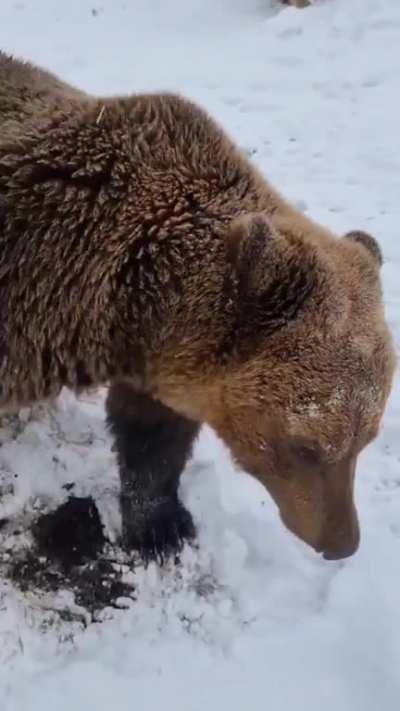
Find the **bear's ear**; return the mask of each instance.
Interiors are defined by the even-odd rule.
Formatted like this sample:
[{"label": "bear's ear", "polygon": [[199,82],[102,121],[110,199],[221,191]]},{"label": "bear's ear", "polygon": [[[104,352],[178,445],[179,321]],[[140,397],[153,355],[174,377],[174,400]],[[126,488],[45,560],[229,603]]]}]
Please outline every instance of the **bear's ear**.
[{"label": "bear's ear", "polygon": [[383,256],[379,245],[375,238],[369,234],[365,232],[361,231],[352,231],[345,234],[343,238],[348,239],[363,245],[368,251],[375,259],[378,265],[381,266],[383,262]]},{"label": "bear's ear", "polygon": [[237,283],[239,308],[241,313],[241,320],[242,331],[260,328],[274,331],[295,317],[317,283],[317,273],[315,267],[315,256],[311,247],[277,231],[267,217],[262,214],[255,213],[238,218],[231,224],[228,237],[228,255],[233,267]]},{"label": "bear's ear", "polygon": [[278,238],[268,220],[264,215],[256,213],[243,216],[235,220],[230,227],[227,245],[229,261],[233,264],[242,294],[246,293],[255,295],[261,292],[269,276],[265,268],[268,261],[272,269],[278,246]]}]

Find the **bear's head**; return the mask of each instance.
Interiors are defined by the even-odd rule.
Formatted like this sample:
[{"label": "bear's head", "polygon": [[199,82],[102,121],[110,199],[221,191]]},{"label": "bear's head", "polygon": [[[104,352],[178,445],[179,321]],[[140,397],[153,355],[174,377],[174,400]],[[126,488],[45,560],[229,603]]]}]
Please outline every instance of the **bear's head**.
[{"label": "bear's head", "polygon": [[228,360],[207,417],[209,422],[229,447],[239,465],[263,483],[277,504],[283,521],[289,529],[328,559],[338,559],[352,554],[359,545],[359,529],[353,494],[357,458],[362,449],[376,437],[393,378],[395,366],[394,350],[384,317],[380,281],[381,252],[374,238],[362,232],[351,232],[340,240],[327,235],[300,234],[275,224],[262,215],[255,214],[240,219],[230,228],[229,255],[234,273],[238,307],[233,346],[234,357]]}]

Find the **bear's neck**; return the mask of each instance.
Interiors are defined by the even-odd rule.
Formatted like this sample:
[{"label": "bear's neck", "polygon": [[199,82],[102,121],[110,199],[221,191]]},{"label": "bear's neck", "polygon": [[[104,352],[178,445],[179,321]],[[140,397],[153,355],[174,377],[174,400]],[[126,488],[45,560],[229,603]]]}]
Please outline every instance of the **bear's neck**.
[{"label": "bear's neck", "polygon": [[[161,239],[154,238],[140,241],[130,247],[129,259],[121,273],[123,282],[119,290],[119,304],[115,310],[116,315],[128,313],[128,319],[121,327],[121,333],[129,333],[132,352],[132,376],[140,386],[172,408],[193,419],[206,420],[208,411],[221,396],[221,386],[228,368],[232,368],[237,357],[238,317],[241,305],[238,301],[234,272],[227,255],[227,236],[231,223],[238,215],[253,211],[261,211],[268,214],[279,229],[296,231],[306,237],[316,229],[313,224],[278,196],[262,178],[255,172],[254,185],[250,185],[244,200],[223,200],[220,214],[214,206],[211,216],[207,211],[186,215],[181,225],[178,219],[171,230],[161,227]],[[152,234],[157,235],[156,225],[152,225]]]},{"label": "bear's neck", "polygon": [[119,284],[114,312],[118,323],[118,332],[128,334],[132,370],[130,375],[141,387],[166,403],[178,409],[176,400],[184,393],[184,400],[197,400],[194,390],[213,379],[215,373],[220,371],[236,317],[236,307],[231,269],[227,262],[225,245],[219,234],[225,227],[215,224],[213,228],[179,239],[177,234],[161,244],[141,246],[138,258],[134,247],[129,265],[123,274],[123,284]]}]

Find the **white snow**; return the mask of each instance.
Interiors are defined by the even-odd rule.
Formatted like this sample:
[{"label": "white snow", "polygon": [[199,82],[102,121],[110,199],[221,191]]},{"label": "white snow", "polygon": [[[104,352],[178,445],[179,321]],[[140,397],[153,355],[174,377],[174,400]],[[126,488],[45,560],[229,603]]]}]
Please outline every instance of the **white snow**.
[{"label": "white snow", "polygon": [[[57,603],[18,592],[5,582],[0,582],[0,711],[68,710],[223,711],[293,711],[398,711],[400,700],[400,389],[397,381],[379,439],[361,456],[357,484],[357,500],[363,532],[360,552],[342,563],[326,562],[285,531],[266,492],[247,475],[234,471],[226,450],[206,428],[182,483],[182,496],[196,518],[199,550],[185,549],[181,567],[139,569],[134,573],[137,601],[128,603],[128,610],[106,612],[103,622],[83,629],[78,624],[63,622],[49,608]],[[386,260],[383,273],[387,313],[398,346],[400,339],[400,143],[400,4],[395,0],[319,0],[309,10],[281,9],[268,0],[2,0],[0,7],[1,48],[45,66],[90,92],[111,93],[173,88],[201,102],[251,154],[270,180],[302,209],[341,234],[352,228],[368,229],[380,240]],[[7,439],[0,450],[0,485],[4,491],[0,511],[25,520],[38,506],[55,505],[67,495],[61,486],[74,478],[80,492],[94,495],[111,534],[118,529],[116,468],[104,427],[101,398],[84,398],[79,404],[67,393],[55,414],[41,413],[23,427],[16,440]],[[10,551],[20,543],[10,538]]]}]

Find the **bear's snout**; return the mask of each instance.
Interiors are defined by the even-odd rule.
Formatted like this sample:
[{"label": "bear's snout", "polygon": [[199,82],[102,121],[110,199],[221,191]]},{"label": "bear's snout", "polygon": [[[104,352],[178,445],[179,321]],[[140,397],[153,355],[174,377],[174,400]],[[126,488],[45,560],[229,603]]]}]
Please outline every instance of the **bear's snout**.
[{"label": "bear's snout", "polygon": [[347,458],[338,464],[328,469],[325,475],[325,491],[324,501],[325,515],[320,542],[323,556],[326,560],[336,560],[348,557],[355,553],[358,548],[360,540],[360,531],[358,517],[354,501],[354,481],[356,466],[356,457],[352,456]]},{"label": "bear's snout", "polygon": [[337,560],[349,557],[357,551],[360,541],[360,530],[356,511],[354,510],[348,514],[346,520],[329,526],[328,535],[323,540],[320,550],[323,554],[323,558],[327,560]]},{"label": "bear's snout", "polygon": [[356,457],[352,456],[338,463],[326,466],[318,473],[299,471],[288,478],[289,486],[273,492],[280,511],[280,517],[287,528],[327,560],[338,560],[353,555],[358,548],[360,540],[360,531],[357,512],[354,502],[354,481]]}]

